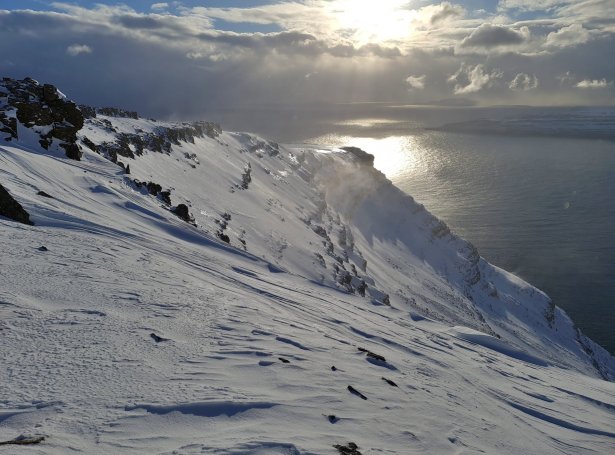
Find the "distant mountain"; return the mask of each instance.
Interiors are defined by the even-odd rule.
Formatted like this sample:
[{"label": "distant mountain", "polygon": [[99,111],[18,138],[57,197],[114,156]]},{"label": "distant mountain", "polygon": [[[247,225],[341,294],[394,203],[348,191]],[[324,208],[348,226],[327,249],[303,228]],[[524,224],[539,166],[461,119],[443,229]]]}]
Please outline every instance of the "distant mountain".
[{"label": "distant mountain", "polygon": [[467,98],[457,97],[452,98],[447,98],[433,101],[429,104],[436,106],[441,106],[462,107],[472,107],[477,105],[476,101]]},{"label": "distant mountain", "polygon": [[0,236],[2,240],[0,306],[2,372],[0,392],[0,442],[35,441],[43,453],[215,453],[219,454],[518,453],[606,453],[615,440],[615,359],[576,328],[570,318],[540,290],[485,261],[474,248],[375,170],[370,154],[354,147],[321,149],[284,146],[248,133],[227,132],[209,121],[176,123],[142,118],[135,112],[75,105],[53,86],[4,78],[0,89]]}]

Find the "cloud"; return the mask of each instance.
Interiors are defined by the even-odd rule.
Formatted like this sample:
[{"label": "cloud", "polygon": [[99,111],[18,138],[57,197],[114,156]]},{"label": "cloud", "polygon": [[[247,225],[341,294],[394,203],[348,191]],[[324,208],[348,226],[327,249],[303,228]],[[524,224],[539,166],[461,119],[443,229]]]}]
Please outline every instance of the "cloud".
[{"label": "cloud", "polygon": [[572,3],[579,0],[500,0],[498,4],[498,10],[517,9],[524,11],[540,11],[551,10],[557,7]]},{"label": "cloud", "polygon": [[482,48],[489,49],[504,46],[514,46],[524,43],[529,37],[529,28],[523,27],[519,32],[507,26],[487,24],[482,24],[471,33],[470,35],[463,39],[460,45],[461,48]]},{"label": "cloud", "polygon": [[561,28],[554,32],[549,33],[547,36],[545,46],[552,48],[559,48],[571,46],[574,46],[588,42],[591,38],[589,31],[580,24],[576,23]]},{"label": "cloud", "polygon": [[518,73],[512,81],[510,82],[509,87],[510,89],[520,91],[526,91],[534,89],[538,87],[539,83],[538,79],[535,75],[531,75],[524,73]]},{"label": "cloud", "polygon": [[72,44],[66,48],[66,53],[71,56],[77,56],[81,54],[90,54],[94,51],[93,50],[90,46],[83,44]]},{"label": "cloud", "polygon": [[[402,40],[356,40],[352,30],[343,32],[323,7],[332,2],[320,0],[264,0],[267,4],[253,8],[196,9],[183,7],[168,0],[172,13],[140,12],[126,6],[79,7],[74,4],[54,4],[53,11],[0,11],[0,52],[6,77],[31,76],[38,80],[48,81],[68,91],[76,101],[87,104],[113,104],[155,117],[198,118],[213,107],[266,103],[296,104],[374,101],[424,103],[468,95],[478,104],[525,102],[539,104],[615,104],[613,88],[590,90],[591,86],[615,80],[615,60],[607,58],[615,47],[615,31],[608,32],[608,18],[575,22],[559,14],[518,22],[503,15],[496,23],[493,12],[476,13],[445,2],[414,10],[407,8],[416,18],[408,21],[409,35]],[[580,23],[591,39],[573,46],[545,47],[548,34],[554,32],[551,42],[561,42],[571,23]],[[216,27],[216,18],[226,15],[237,22],[224,19],[225,31]],[[460,48],[464,38],[475,47]],[[599,81],[575,86],[583,79]],[[66,47],[77,46],[74,56]],[[569,79],[557,79],[569,71]]]},{"label": "cloud", "polygon": [[576,87],[581,88],[595,89],[600,88],[604,88],[608,87],[613,86],[613,81],[608,81],[604,78],[599,80],[593,79],[595,80],[586,79],[581,81],[576,84]]},{"label": "cloud", "polygon": [[569,85],[574,82],[575,78],[571,71],[567,71],[555,77],[559,81],[559,86]]},{"label": "cloud", "polygon": [[150,8],[154,11],[163,11],[169,8],[169,4],[165,2],[162,2],[158,3],[153,3]]},{"label": "cloud", "polygon": [[474,66],[462,64],[458,71],[448,77],[448,82],[454,85],[454,92],[456,95],[474,93],[493,86],[497,80],[501,78],[504,74],[499,70],[495,69],[490,72],[486,72],[483,64],[478,64]]},{"label": "cloud", "polygon": [[429,15],[429,22],[432,26],[441,24],[453,19],[463,17],[466,12],[464,8],[458,5],[455,5],[449,2],[443,2],[438,5],[430,5],[422,8],[420,11],[423,15]]},{"label": "cloud", "polygon": [[218,45],[228,46],[234,48],[256,49],[266,52],[274,51],[291,54],[316,56],[326,54],[340,58],[366,57],[371,56],[383,58],[394,58],[402,55],[397,47],[385,47],[378,44],[371,43],[361,46],[356,46],[350,42],[332,43],[316,38],[313,34],[295,31],[287,31],[276,33],[240,33],[213,31],[208,31],[199,34],[197,38],[203,42]]},{"label": "cloud", "polygon": [[414,76],[410,75],[412,76],[408,76],[405,80],[409,91],[410,90],[423,90],[425,87],[426,75]]}]

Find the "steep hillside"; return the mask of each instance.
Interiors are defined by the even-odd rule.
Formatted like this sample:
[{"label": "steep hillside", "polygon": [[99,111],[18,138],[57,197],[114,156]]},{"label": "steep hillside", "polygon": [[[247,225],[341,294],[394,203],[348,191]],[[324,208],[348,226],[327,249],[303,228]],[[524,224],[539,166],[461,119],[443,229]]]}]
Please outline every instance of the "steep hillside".
[{"label": "steep hillside", "polygon": [[19,448],[25,453],[256,453],[305,454],[346,453],[607,453],[615,442],[615,385],[615,360],[575,328],[571,320],[541,291],[484,261],[476,250],[374,169],[369,155],[359,150],[290,148],[244,133],[223,132],[218,125],[204,122],[172,123],[139,118],[138,114],[114,109],[78,108],[50,85],[4,79],[0,86],[0,181],[10,198],[26,211],[33,226],[0,217],[1,247],[0,329],[3,366],[0,375],[0,441],[23,435],[46,437],[40,444]]}]

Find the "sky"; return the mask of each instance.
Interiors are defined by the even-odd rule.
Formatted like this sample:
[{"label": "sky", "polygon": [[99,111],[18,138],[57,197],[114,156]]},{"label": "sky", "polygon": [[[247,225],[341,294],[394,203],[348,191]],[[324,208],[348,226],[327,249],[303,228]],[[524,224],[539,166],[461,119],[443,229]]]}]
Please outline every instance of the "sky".
[{"label": "sky", "polygon": [[485,105],[615,105],[615,0],[467,0],[436,2],[421,0],[276,0],[90,1],[0,0],[0,76],[29,77],[54,84],[80,103],[118,106],[161,117],[192,117],[216,108],[282,104],[309,105],[324,103],[384,102],[404,104]]}]

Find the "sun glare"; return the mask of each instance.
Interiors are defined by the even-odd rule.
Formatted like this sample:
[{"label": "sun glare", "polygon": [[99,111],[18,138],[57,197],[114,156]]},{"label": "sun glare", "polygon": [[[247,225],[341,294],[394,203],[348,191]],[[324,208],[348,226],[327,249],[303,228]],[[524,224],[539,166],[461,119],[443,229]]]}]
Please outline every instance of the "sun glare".
[{"label": "sun glare", "polygon": [[350,38],[360,43],[374,42],[379,43],[403,39],[411,33],[411,23],[414,11],[408,8],[408,0],[335,0],[330,4],[329,11],[337,27],[347,32]]}]

